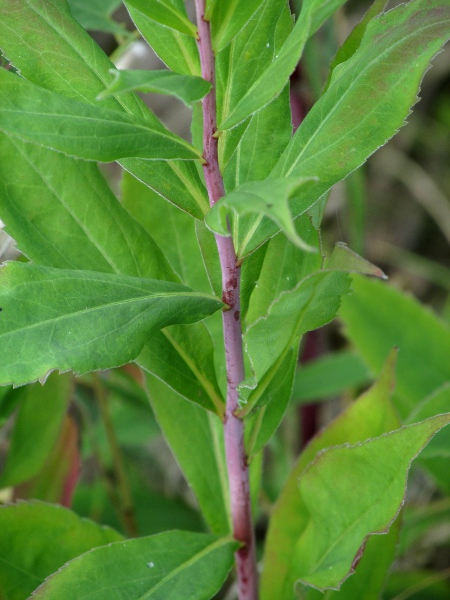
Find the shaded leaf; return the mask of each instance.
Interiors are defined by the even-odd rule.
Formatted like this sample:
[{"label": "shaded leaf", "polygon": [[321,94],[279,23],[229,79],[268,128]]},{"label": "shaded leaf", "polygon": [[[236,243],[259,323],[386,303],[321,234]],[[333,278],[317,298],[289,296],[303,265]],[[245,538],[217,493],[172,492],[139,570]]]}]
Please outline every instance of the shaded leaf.
[{"label": "shaded leaf", "polygon": [[150,401],[160,426],[189,484],[194,491],[207,524],[215,534],[228,535],[231,530],[231,518],[229,504],[229,490],[223,438],[223,425],[216,415],[209,413],[199,406],[186,401],[154,377],[147,376],[146,380]]},{"label": "shaded leaf", "polygon": [[187,18],[184,11],[179,11],[174,3],[169,0],[127,0],[127,4],[138,10],[151,19],[165,26],[195,37],[197,34],[197,26]]},{"label": "shaded leaf", "polygon": [[5,354],[1,367],[0,384],[12,382],[19,384],[43,378],[53,369],[87,372],[120,365],[135,359],[153,330],[175,323],[187,323],[199,320],[220,308],[221,302],[213,297],[198,293],[173,283],[85,271],[68,271],[9,262],[0,272],[0,304],[3,309],[0,315],[0,335]]},{"label": "shaded leaf", "polygon": [[122,25],[114,21],[111,16],[114,11],[122,4],[121,0],[69,0],[70,11],[74,17],[85,29],[89,30],[102,31],[114,34],[123,35],[127,34],[126,28]]},{"label": "shaded leaf", "polygon": [[203,98],[211,90],[211,84],[200,77],[181,75],[165,70],[156,71],[152,70],[111,70],[115,77],[114,81],[110,85],[105,91],[98,95],[98,100],[108,96],[133,91],[171,95],[176,97],[189,106],[194,102]]},{"label": "shaded leaf", "polygon": [[120,112],[93,106],[67,98],[34,85],[3,69],[0,72],[1,91],[0,129],[11,135],[15,135],[29,141],[81,158],[106,162],[128,157],[137,157],[159,159],[173,158],[192,159],[198,158],[200,153],[186,142],[174,134],[159,127],[153,128],[143,120],[138,120]]},{"label": "shaded leaf", "polygon": [[21,394],[21,402],[10,440],[10,445],[5,464],[0,476],[0,488],[14,486],[31,478],[39,472],[59,438],[63,421],[72,392],[72,376],[52,374],[44,386],[38,383],[26,387]]},{"label": "shaded leaf", "polygon": [[352,285],[353,294],[344,299],[339,313],[345,324],[345,334],[354,344],[368,366],[375,371],[380,368],[386,354],[392,347],[397,346],[400,350],[397,372],[397,388],[395,396],[396,405],[402,416],[407,417],[418,403],[450,379],[450,328],[427,308],[422,305],[415,299],[377,281],[354,276]]},{"label": "shaded leaf", "polygon": [[[219,200],[210,210],[205,220],[209,228],[221,235],[229,236],[228,219],[231,213],[236,217],[251,213],[268,216],[286,235],[291,242],[304,250],[311,251],[316,251],[301,239],[296,231],[289,206],[289,199],[301,189],[306,189],[317,180],[313,178],[302,179],[290,178],[270,179],[262,181],[245,183]],[[240,256],[239,247],[236,253]]]},{"label": "shaded leaf", "polygon": [[25,600],[39,584],[68,561],[97,546],[101,546],[122,539],[120,534],[109,528],[104,527],[86,519],[82,519],[72,512],[64,508],[38,502],[27,503],[21,502],[13,505],[0,506],[0,587],[3,597],[7,600]]},{"label": "shaded leaf", "polygon": [[293,399],[303,403],[316,400],[325,399],[339,394],[350,388],[364,385],[370,382],[371,376],[368,368],[357,354],[347,351],[342,351],[337,353],[331,353],[300,366],[296,374],[293,390]]},{"label": "shaded leaf", "polygon": [[[81,469],[80,452],[80,443],[78,429],[73,417],[66,413],[62,421],[58,437],[54,445],[39,472],[29,480],[15,487],[13,496],[15,500],[20,499],[36,499],[60,504],[67,507],[71,507],[73,494],[78,482]],[[45,413],[45,409],[41,406],[39,410]]]}]

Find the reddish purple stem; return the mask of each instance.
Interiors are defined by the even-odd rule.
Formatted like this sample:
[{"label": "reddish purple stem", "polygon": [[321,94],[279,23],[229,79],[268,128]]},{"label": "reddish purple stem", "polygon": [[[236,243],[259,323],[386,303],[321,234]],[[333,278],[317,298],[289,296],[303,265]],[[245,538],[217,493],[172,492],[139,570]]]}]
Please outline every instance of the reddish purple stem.
[{"label": "reddish purple stem", "polygon": [[[239,596],[239,600],[258,600],[258,590],[254,536],[251,509],[248,466],[244,446],[244,423],[234,415],[238,407],[237,387],[244,378],[242,339],[242,331],[240,315],[240,270],[231,237],[215,235],[222,272],[223,301],[231,308],[223,312],[223,323],[227,373],[227,390],[226,409],[224,421],[225,449],[230,491],[230,499],[234,538],[244,544],[236,554],[236,562]],[[202,100],[203,114],[203,156],[206,162],[203,167],[210,204],[212,207],[225,193],[218,160],[218,140],[214,136],[217,129],[215,86],[215,67],[209,23],[203,19],[205,7],[205,0],[195,0],[199,35],[198,44],[203,78],[212,83],[212,91]]]}]

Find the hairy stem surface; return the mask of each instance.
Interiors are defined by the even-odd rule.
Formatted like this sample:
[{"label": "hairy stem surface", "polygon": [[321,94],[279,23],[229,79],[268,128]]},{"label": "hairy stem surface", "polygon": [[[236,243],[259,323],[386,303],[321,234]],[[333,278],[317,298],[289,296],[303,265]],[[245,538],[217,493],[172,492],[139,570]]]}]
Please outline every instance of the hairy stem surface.
[{"label": "hairy stem surface", "polygon": [[[240,270],[231,237],[215,235],[221,264],[223,301],[231,308],[223,313],[223,323],[227,373],[227,394],[224,427],[226,457],[230,490],[230,498],[234,538],[244,544],[236,554],[236,561],[239,595],[239,600],[257,600],[258,594],[255,546],[251,509],[248,466],[244,446],[244,423],[234,415],[238,407],[237,387],[244,378],[242,339],[242,329],[240,315]],[[210,204],[214,205],[225,193],[218,160],[218,140],[214,136],[217,128],[216,113],[214,53],[212,49],[209,23],[203,19],[205,6],[204,0],[195,0],[199,33],[198,45],[201,59],[202,77],[212,83],[212,91],[202,100],[203,114],[203,155],[206,163],[203,167]]]}]

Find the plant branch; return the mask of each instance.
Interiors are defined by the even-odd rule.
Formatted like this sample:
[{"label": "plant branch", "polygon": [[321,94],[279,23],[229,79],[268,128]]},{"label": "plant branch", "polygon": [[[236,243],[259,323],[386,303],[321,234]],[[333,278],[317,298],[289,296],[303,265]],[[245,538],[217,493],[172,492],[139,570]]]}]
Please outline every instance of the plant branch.
[{"label": "plant branch", "polygon": [[[226,458],[230,490],[230,499],[234,538],[244,544],[236,554],[236,562],[239,596],[239,600],[258,600],[258,591],[255,547],[251,509],[248,463],[245,453],[243,421],[235,416],[239,407],[237,387],[244,378],[244,370],[242,340],[242,329],[240,315],[240,270],[234,248],[232,238],[215,235],[222,272],[222,300],[231,308],[223,312],[223,324],[227,374],[227,393],[224,429]],[[203,78],[212,83],[212,91],[202,100],[203,116],[203,156],[206,162],[203,167],[211,207],[224,195],[224,187],[219,167],[218,154],[218,140],[214,135],[217,129],[215,86],[215,67],[209,23],[203,19],[205,7],[205,0],[195,0],[199,36],[198,43]]]},{"label": "plant branch", "polygon": [[93,372],[93,384],[94,390],[99,407],[108,442],[112,456],[116,482],[119,490],[120,504],[120,515],[124,528],[129,536],[134,537],[138,535],[137,525],[135,520],[133,500],[122,454],[115,432],[114,427],[109,410],[108,401],[104,388],[97,374]]}]

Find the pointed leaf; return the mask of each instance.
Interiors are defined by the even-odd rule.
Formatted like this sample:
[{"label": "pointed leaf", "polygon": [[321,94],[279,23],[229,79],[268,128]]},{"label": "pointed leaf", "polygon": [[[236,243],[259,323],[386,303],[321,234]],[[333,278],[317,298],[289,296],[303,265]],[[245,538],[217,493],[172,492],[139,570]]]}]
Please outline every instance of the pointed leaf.
[{"label": "pointed leaf", "polygon": [[264,569],[261,584],[261,599],[268,600],[276,597],[282,600],[291,600],[294,596],[294,585],[298,577],[299,566],[293,558],[298,541],[307,528],[310,517],[303,498],[299,493],[298,484],[299,478],[313,458],[326,448],[346,443],[354,444],[398,428],[400,424],[389,398],[394,385],[394,372],[396,360],[396,352],[389,356],[379,380],[363,395],[325,429],[315,436],[304,450],[289,477],[273,511],[270,522],[265,551]]},{"label": "pointed leaf", "polygon": [[[435,417],[418,424],[412,425],[355,446],[330,449],[318,456],[302,475],[299,484],[300,493],[310,516],[310,523],[296,545],[294,560],[300,561],[297,576],[303,583],[322,589],[336,587],[345,579],[364,540],[370,534],[383,532],[388,528],[404,502],[405,486],[410,463],[437,432],[450,422],[450,414]],[[359,494],[352,493],[356,489],[361,490]],[[334,506],[336,510],[330,511],[330,506]]]},{"label": "pointed leaf", "polygon": [[20,384],[43,378],[53,369],[84,372],[121,365],[136,358],[153,330],[175,323],[187,323],[199,320],[219,309],[222,303],[213,296],[192,292],[189,288],[166,282],[84,271],[67,271],[16,263],[11,263],[0,270],[0,337],[5,356],[1,366],[0,384]]},{"label": "pointed leaf", "polygon": [[182,33],[196,37],[197,33],[197,27],[180,11],[176,7],[170,0],[127,0],[127,4],[138,10],[151,19],[165,26],[176,30]]},{"label": "pointed leaf", "polygon": [[111,15],[121,4],[121,0],[69,0],[70,11],[76,20],[87,30],[102,31],[119,35],[127,35],[127,30],[123,25],[116,22],[112,19]]},{"label": "pointed leaf", "polygon": [[132,91],[138,91],[148,93],[154,93],[175,96],[188,106],[206,96],[211,88],[211,84],[200,77],[181,75],[165,70],[158,70],[154,71],[144,70],[111,70],[110,72],[116,76],[114,80],[105,91],[98,95],[98,100],[111,95],[115,95]]},{"label": "pointed leaf", "polygon": [[330,257],[325,264],[325,269],[343,271],[350,273],[363,273],[367,276],[374,277],[383,280],[387,280],[388,278],[384,272],[379,268],[354,252],[343,242],[337,242]]},{"label": "pointed leaf", "polygon": [[292,178],[285,178],[281,179],[270,179],[258,182],[249,182],[237,187],[234,191],[220,199],[211,209],[205,220],[209,228],[221,235],[229,236],[228,218],[232,212],[236,217],[251,213],[269,216],[286,235],[291,242],[304,250],[315,251],[312,247],[305,243],[297,234],[289,206],[289,198],[294,194],[298,194],[300,189],[307,189],[309,185],[315,182],[315,178],[300,179]]},{"label": "pointed leaf", "polygon": [[150,401],[160,426],[188,482],[196,496],[205,519],[212,532],[222,535],[228,535],[231,530],[231,519],[229,503],[229,490],[223,438],[223,424],[217,417],[191,402],[187,402],[165,385],[152,376],[147,376],[146,381]]},{"label": "pointed leaf", "polygon": [[81,158],[106,162],[128,157],[138,157],[158,159],[172,158],[195,159],[201,154],[186,142],[171,132],[153,128],[143,120],[139,121],[120,112],[93,106],[64,97],[29,83],[14,74],[2,69],[0,73],[1,94],[0,121],[0,129],[11,135],[16,135],[26,140]]},{"label": "pointed leaf", "polygon": [[10,445],[5,464],[0,476],[0,488],[14,486],[31,478],[39,472],[59,438],[63,421],[72,392],[72,375],[53,375],[49,378],[44,386],[38,383],[28,386],[23,390],[22,399],[11,436]]},{"label": "pointed leaf", "polygon": [[32,591],[48,577],[67,562],[95,547],[121,540],[122,536],[112,529],[105,527],[86,519],[82,519],[74,513],[62,507],[38,502],[20,502],[16,504],[0,506],[0,587],[3,597],[9,600],[23,600],[31,595]]}]

